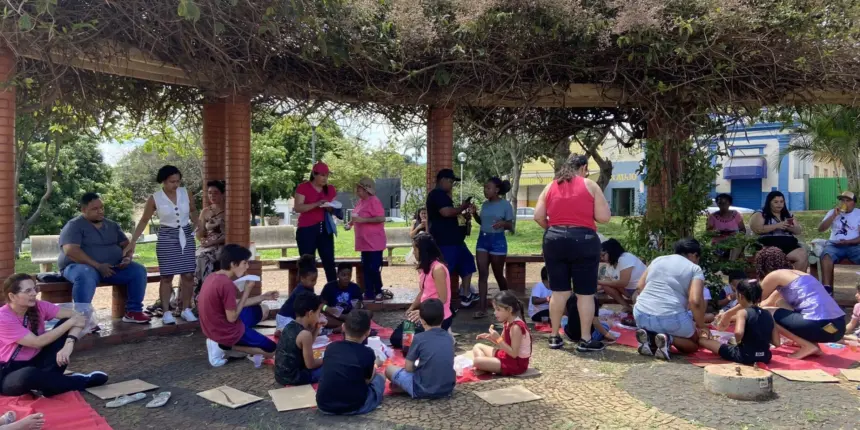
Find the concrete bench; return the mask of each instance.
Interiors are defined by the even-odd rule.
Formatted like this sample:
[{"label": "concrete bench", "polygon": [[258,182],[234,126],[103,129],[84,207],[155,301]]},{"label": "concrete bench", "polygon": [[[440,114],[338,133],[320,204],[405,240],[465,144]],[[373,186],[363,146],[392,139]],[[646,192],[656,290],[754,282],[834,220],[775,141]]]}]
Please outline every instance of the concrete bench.
[{"label": "concrete bench", "polygon": [[286,257],[288,249],[298,249],[296,238],[296,227],[289,225],[278,226],[256,226],[250,228],[250,240],[255,246],[256,250],[281,249],[281,257]]},{"label": "concrete bench", "polygon": [[42,273],[51,272],[53,264],[57,262],[59,251],[59,235],[47,235],[43,236],[30,236],[31,242],[31,263],[38,264]]},{"label": "concrete bench", "polygon": [[[288,271],[288,292],[292,293],[293,289],[297,286],[299,281],[298,270],[298,258],[282,258],[278,260],[278,269]],[[338,259],[335,263],[339,265],[345,263],[350,265],[354,269],[356,282],[364,293],[365,289],[363,271],[363,266],[360,259]],[[381,267],[385,267],[389,266],[389,261],[383,261]],[[321,261],[317,260],[317,268],[323,268]],[[321,270],[319,274],[321,280],[325,278],[325,275]]]},{"label": "concrete bench", "polygon": [[411,228],[407,227],[396,227],[392,228],[386,228],[385,232],[388,252],[387,259],[390,264],[392,258],[393,250],[396,248],[412,248],[412,239],[410,236]]}]

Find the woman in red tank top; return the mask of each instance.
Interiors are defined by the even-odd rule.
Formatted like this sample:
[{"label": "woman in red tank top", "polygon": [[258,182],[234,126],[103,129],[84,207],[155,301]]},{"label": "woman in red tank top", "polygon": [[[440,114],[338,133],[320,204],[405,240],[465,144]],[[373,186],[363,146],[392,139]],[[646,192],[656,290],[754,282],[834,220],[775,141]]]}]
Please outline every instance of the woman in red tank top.
[{"label": "woman in red tank top", "polygon": [[552,291],[550,306],[550,316],[553,336],[549,338],[550,348],[557,349],[563,347],[563,341],[558,334],[561,321],[572,289],[577,295],[577,306],[580,318],[581,340],[576,350],[584,352],[604,349],[602,343],[591,340],[592,319],[595,311],[593,296],[597,290],[598,271],[600,259],[601,245],[595,222],[606,223],[610,218],[609,206],[603,193],[597,184],[588,178],[588,157],[572,154],[559,170],[554,180],[545,188],[538,201],[535,211],[535,220],[546,230],[543,241],[543,254],[549,277],[549,287]]}]

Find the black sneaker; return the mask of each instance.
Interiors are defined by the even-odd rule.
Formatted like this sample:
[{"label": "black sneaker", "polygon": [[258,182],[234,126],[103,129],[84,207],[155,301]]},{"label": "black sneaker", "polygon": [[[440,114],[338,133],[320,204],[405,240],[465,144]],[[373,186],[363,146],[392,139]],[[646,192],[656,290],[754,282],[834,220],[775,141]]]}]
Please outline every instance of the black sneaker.
[{"label": "black sneaker", "polygon": [[577,352],[592,352],[601,351],[606,348],[602,342],[594,340],[590,340],[588,341],[584,341],[580,342],[576,348]]},{"label": "black sneaker", "polygon": [[670,352],[669,354],[670,344],[669,337],[665,334],[660,333],[655,336],[655,342],[657,347],[655,355],[660,358],[669,361],[670,359]]},{"label": "black sneaker", "polygon": [[834,291],[833,287],[828,285],[825,285],[823,286],[828,295],[829,295],[832,297],[833,297]]},{"label": "black sneaker", "polygon": [[639,345],[637,350],[640,355],[647,356],[653,356],[654,354],[650,344],[651,343],[648,334],[646,330],[642,329],[638,329],[636,332],[636,338]]},{"label": "black sneaker", "polygon": [[550,336],[549,339],[549,348],[552,349],[559,349],[563,348],[564,344],[564,342],[561,336],[555,335],[557,336]]},{"label": "black sneaker", "polygon": [[101,386],[105,384],[108,380],[108,376],[106,373],[99,371],[95,371],[88,374],[74,373],[69,376],[78,376],[87,378],[86,387],[89,388]]}]

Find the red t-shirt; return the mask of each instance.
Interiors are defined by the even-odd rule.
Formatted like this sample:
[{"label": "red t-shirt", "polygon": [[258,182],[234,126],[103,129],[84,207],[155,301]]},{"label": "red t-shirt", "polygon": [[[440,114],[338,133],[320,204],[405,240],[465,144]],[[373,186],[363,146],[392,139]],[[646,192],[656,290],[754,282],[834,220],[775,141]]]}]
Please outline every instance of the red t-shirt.
[{"label": "red t-shirt", "polygon": [[[335,187],[331,185],[327,185],[328,191],[325,195],[321,191],[317,191],[310,182],[304,182],[296,188],[296,194],[300,194],[305,197],[304,204],[311,204],[322,200],[327,201],[333,201],[337,194]],[[315,208],[307,212],[299,214],[298,227],[308,227],[324,222],[324,217],[325,209],[321,208]]]},{"label": "red t-shirt", "polygon": [[238,289],[230,278],[223,274],[213,273],[206,277],[198,297],[198,310],[201,327],[204,334],[207,338],[224,345],[231,346],[236,344],[244,334],[245,328],[240,318],[232,323],[227,320],[226,310],[237,310],[237,297]]}]

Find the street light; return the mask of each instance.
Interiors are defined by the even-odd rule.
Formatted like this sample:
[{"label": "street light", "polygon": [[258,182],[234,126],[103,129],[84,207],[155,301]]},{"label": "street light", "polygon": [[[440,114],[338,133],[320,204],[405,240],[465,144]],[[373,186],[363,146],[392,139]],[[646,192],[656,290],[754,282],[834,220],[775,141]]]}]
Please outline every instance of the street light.
[{"label": "street light", "polygon": [[460,177],[461,181],[460,186],[460,200],[462,203],[463,199],[463,182],[462,184],[464,169],[464,165],[467,159],[467,157],[466,153],[462,152],[460,152],[457,157],[457,158],[460,163]]}]

